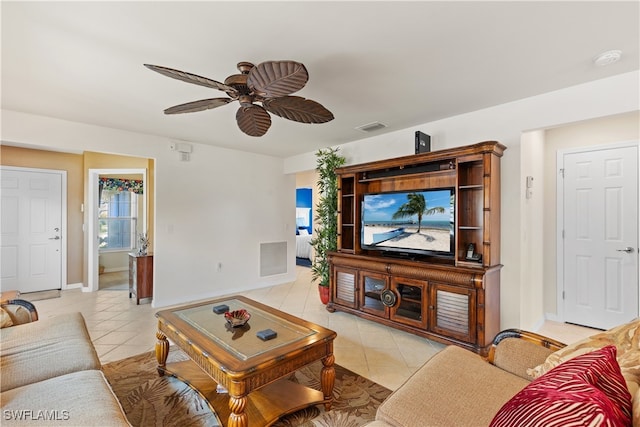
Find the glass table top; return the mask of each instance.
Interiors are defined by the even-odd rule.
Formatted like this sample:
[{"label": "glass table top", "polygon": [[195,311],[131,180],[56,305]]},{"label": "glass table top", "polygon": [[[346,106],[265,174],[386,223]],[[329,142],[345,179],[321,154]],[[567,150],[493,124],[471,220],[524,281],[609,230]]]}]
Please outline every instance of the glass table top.
[{"label": "glass table top", "polygon": [[[314,330],[294,323],[258,308],[246,302],[235,299],[220,300],[213,303],[174,311],[173,313],[206,336],[242,360],[259,355],[272,349],[298,341],[318,333]],[[214,307],[223,304],[229,305],[229,311],[246,309],[252,316],[244,326],[234,328],[228,324],[223,313],[217,314],[213,311]],[[269,328],[278,334],[275,338],[265,341],[259,338],[256,333]]]}]

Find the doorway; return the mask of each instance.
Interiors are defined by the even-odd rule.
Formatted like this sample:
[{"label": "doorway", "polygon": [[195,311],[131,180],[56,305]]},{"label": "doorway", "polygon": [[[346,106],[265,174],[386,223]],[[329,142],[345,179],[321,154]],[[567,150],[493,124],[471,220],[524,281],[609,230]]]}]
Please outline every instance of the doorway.
[{"label": "doorway", "polygon": [[100,177],[117,176],[128,176],[132,175],[140,178],[142,182],[142,192],[145,196],[139,198],[140,208],[138,218],[138,230],[147,230],[147,173],[146,169],[89,169],[88,209],[88,226],[87,237],[88,259],[88,285],[85,289],[90,292],[97,291],[100,286],[99,274],[100,272],[100,246],[104,241],[104,235],[101,236],[101,225],[99,217],[100,203],[100,192],[99,185]]},{"label": "doorway", "polygon": [[0,170],[0,185],[2,189],[1,208],[2,212],[1,231],[1,263],[0,290],[18,290],[23,293],[34,292],[66,288],[66,171],[2,166]]},{"label": "doorway", "polygon": [[558,180],[560,240],[558,250],[560,262],[558,271],[562,290],[558,304],[563,307],[564,321],[594,328],[607,329],[626,322],[638,316],[639,308],[638,255],[638,143],[629,143],[558,152],[558,166],[564,175]]}]

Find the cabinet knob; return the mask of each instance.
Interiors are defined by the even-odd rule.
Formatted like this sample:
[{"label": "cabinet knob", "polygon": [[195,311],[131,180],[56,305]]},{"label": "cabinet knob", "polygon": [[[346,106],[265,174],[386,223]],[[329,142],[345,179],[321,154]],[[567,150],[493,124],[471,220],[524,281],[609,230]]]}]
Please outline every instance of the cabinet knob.
[{"label": "cabinet knob", "polygon": [[392,291],[388,289],[385,289],[381,294],[381,303],[387,307],[391,307],[394,306],[397,300],[397,295]]}]

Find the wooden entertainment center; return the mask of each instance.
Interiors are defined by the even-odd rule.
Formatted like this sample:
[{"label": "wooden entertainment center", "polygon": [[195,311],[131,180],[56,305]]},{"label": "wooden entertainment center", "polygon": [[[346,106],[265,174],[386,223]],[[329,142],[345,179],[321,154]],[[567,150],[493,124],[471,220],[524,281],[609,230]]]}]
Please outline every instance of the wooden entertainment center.
[{"label": "wooden entertainment center", "polygon": [[[338,198],[338,250],[328,255],[331,271],[329,312],[340,310],[437,341],[460,346],[484,354],[500,329],[500,191],[500,159],[506,147],[494,140],[472,145],[338,168],[339,191]],[[365,249],[361,247],[362,206],[364,194],[403,191],[420,191],[453,187],[455,204],[454,236],[453,253],[448,256],[431,256],[410,253],[403,258],[388,257],[386,252]],[[474,256],[467,257],[471,244]]]}]

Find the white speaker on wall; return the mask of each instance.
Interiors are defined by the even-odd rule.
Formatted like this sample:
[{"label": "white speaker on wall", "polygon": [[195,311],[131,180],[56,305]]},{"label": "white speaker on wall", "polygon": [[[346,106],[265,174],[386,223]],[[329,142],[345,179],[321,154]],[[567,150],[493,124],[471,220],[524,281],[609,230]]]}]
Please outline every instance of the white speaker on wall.
[{"label": "white speaker on wall", "polygon": [[171,151],[175,151],[179,153],[181,157],[179,157],[181,161],[190,161],[190,155],[193,149],[192,145],[184,142],[172,141],[169,147]]}]

